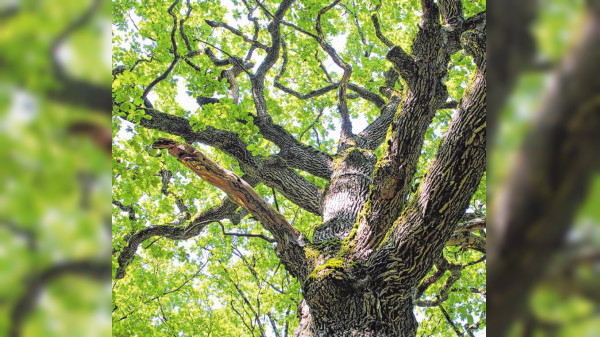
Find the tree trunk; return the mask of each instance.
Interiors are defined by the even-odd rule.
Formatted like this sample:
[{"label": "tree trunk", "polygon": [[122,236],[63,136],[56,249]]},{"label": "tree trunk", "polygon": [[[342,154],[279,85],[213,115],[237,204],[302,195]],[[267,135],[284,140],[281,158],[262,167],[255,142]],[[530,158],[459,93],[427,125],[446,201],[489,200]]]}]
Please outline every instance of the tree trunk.
[{"label": "tree trunk", "polygon": [[416,335],[417,327],[417,322],[413,312],[412,294],[410,292],[394,294],[395,298],[381,294],[383,287],[377,285],[374,279],[370,277],[365,268],[356,268],[348,265],[348,271],[330,261],[325,267],[307,279],[304,285],[304,295],[305,299],[298,308],[300,323],[293,337],[351,336],[378,337],[410,337]]},{"label": "tree trunk", "polygon": [[368,196],[376,159],[372,152],[350,147],[335,158],[332,178],[324,194],[323,223],[315,229],[312,246],[317,253],[313,257],[315,268],[302,284],[304,299],[298,309],[300,324],[295,333],[295,337],[322,336],[415,336],[417,327],[417,323],[413,313],[412,291],[394,292],[391,296],[384,280],[373,275],[381,275],[381,271],[370,270],[351,255],[347,243],[344,239],[348,237]]}]

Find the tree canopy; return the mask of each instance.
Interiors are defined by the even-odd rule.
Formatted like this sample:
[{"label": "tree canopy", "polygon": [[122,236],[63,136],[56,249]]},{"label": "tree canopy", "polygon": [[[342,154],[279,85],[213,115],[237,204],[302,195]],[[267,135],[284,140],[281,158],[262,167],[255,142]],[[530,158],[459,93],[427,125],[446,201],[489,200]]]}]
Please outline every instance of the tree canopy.
[{"label": "tree canopy", "polygon": [[[113,215],[113,335],[270,336],[310,336],[309,331],[341,331],[346,316],[347,331],[361,331],[367,336],[408,335],[485,335],[486,317],[486,181],[485,176],[486,110],[485,1],[289,1],[183,1],[155,2],[113,1]],[[347,313],[331,312],[328,308],[345,308]]]}]

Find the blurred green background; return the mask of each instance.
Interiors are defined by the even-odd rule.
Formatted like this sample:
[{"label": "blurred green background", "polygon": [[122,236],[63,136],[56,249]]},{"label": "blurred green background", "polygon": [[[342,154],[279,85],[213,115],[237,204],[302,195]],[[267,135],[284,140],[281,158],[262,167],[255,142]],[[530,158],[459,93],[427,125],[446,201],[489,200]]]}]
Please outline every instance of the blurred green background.
[{"label": "blurred green background", "polygon": [[[489,232],[490,240],[495,239],[512,224],[503,220],[507,209],[501,207],[498,195],[506,190],[511,181],[531,179],[545,182],[532,194],[540,196],[539,200],[533,200],[526,190],[530,185],[522,184],[522,191],[514,187],[509,198],[527,200],[531,207],[521,207],[522,218],[534,220],[521,224],[522,229],[513,229],[512,241],[491,247],[488,240],[488,252],[496,250],[499,256],[519,256],[505,261],[521,265],[522,270],[501,266],[508,275],[502,280],[505,294],[521,294],[515,301],[522,301],[523,309],[506,320],[494,318],[506,315],[505,306],[497,306],[491,296],[488,300],[488,332],[493,336],[599,336],[600,326],[600,179],[598,171],[600,157],[598,131],[585,131],[597,127],[600,114],[599,64],[600,58],[600,0],[540,0],[536,1],[501,1],[488,7],[490,17],[488,35],[488,59],[495,58],[488,71],[488,117],[492,131],[488,151],[488,188],[491,218]],[[565,158],[565,145],[574,143],[583,146],[569,150],[573,161],[557,161],[560,167],[531,165],[536,149],[548,149],[548,163],[553,163],[556,158]],[[568,126],[556,125],[555,118],[571,122],[582,115],[579,126],[589,125],[571,133]],[[576,177],[569,181],[562,174],[569,166],[585,163]],[[521,272],[528,267],[540,268],[530,287],[524,286],[532,279]],[[499,292],[494,283],[493,270],[488,276],[489,291],[492,295]],[[585,88],[585,93],[572,92],[578,85]],[[502,259],[488,259],[488,268],[494,268],[493,263]],[[557,108],[547,102],[568,102]],[[537,260],[540,252],[547,253],[544,261]],[[561,233],[558,240],[549,239],[557,233]],[[588,65],[581,60],[596,58]],[[535,235],[527,229],[539,228]],[[535,166],[535,172],[523,172]],[[553,205],[558,199],[566,202]],[[586,108],[588,114],[579,114]],[[527,287],[521,293],[518,287]],[[499,326],[508,323],[510,328]],[[585,97],[586,101],[573,98]],[[566,219],[556,220],[561,215]],[[513,214],[510,219],[519,218]]]},{"label": "blurred green background", "polygon": [[106,1],[4,1],[0,2],[0,178],[0,336],[108,336],[110,332],[110,183],[110,114],[110,3]]}]

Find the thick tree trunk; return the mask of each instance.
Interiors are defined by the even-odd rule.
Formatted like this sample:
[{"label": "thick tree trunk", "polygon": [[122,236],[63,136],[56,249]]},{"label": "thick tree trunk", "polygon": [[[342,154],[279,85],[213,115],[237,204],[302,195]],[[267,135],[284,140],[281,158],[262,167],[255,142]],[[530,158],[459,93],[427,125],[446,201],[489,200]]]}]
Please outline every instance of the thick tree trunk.
[{"label": "thick tree trunk", "polygon": [[323,223],[316,228],[311,245],[316,255],[311,257],[316,267],[304,281],[302,286],[304,299],[298,309],[300,324],[293,336],[300,337],[335,336],[371,336],[375,337],[398,336],[415,336],[417,327],[417,323],[413,313],[412,291],[396,292],[391,296],[384,292],[389,289],[381,278],[374,276],[363,263],[359,263],[349,252],[345,239],[354,226],[368,196],[376,159],[371,151],[350,147],[334,158],[334,166],[331,182],[325,190],[323,212]]},{"label": "thick tree trunk", "polygon": [[334,160],[334,169],[330,183],[326,189],[324,197],[323,210],[323,223],[316,228],[313,237],[313,243],[320,243],[328,240],[343,239],[347,237],[355,222],[359,213],[367,199],[370,185],[372,180],[372,175],[377,158],[371,151],[358,149],[355,147],[351,147],[338,155]]},{"label": "thick tree trunk", "polygon": [[294,334],[295,337],[353,336],[376,337],[410,337],[416,335],[417,323],[414,313],[411,293],[399,294],[395,297],[385,296],[377,289],[382,289],[364,270],[349,265],[347,270],[329,261],[326,267],[311,275],[304,285],[304,295],[305,299],[298,308],[300,323]]}]

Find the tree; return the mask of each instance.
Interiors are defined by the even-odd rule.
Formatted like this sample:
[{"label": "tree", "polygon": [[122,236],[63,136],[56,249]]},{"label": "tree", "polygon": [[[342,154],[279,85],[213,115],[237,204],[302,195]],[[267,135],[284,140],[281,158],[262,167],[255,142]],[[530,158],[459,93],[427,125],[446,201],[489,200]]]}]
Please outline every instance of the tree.
[{"label": "tree", "polygon": [[[422,318],[421,335],[470,334],[485,327],[485,206],[486,100],[485,4],[450,0],[390,3],[264,1],[235,1],[223,4],[173,1],[146,7],[129,1],[114,2],[113,75],[113,330],[115,334],[251,335],[338,336],[417,336],[417,315]],[[179,97],[192,96],[197,106],[186,103]]]}]

